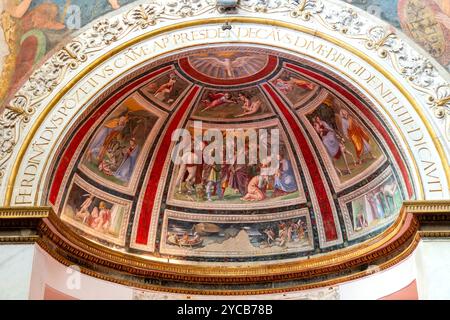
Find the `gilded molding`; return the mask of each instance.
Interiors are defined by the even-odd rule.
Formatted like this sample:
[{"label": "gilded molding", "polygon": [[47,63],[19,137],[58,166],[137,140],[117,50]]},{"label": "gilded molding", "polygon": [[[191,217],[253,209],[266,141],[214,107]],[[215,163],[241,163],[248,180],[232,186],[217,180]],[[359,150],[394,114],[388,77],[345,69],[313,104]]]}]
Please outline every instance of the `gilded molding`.
[{"label": "gilded molding", "polygon": [[[0,220],[0,230],[14,226],[13,230],[30,229],[38,233],[25,233],[21,237],[7,236],[0,236],[0,243],[35,242],[59,262],[67,266],[75,264],[79,265],[83,273],[105,280],[143,289],[186,294],[198,294],[231,295],[277,293],[315,288],[335,285],[345,281],[358,279],[374,272],[366,267],[376,265],[376,272],[393,266],[409,256],[414,250],[422,237],[450,237],[449,230],[422,230],[422,224],[427,225],[427,221],[432,220],[439,225],[446,228],[450,225],[450,201],[417,201],[404,203],[400,216],[392,228],[385,231],[375,242],[370,240],[366,243],[351,248],[349,253],[342,255],[338,252],[320,257],[313,264],[288,263],[269,266],[237,268],[233,267],[211,267],[183,265],[148,261],[140,257],[114,251],[95,244],[77,234],[54,214],[50,208],[4,208],[0,210],[4,218]],[[270,289],[264,287],[269,283],[279,283]],[[24,221],[34,221],[34,225],[22,225]],[[444,216],[445,219],[433,220],[434,216]],[[382,239],[395,237],[395,240],[387,242]],[[249,290],[241,290],[242,285],[250,286]],[[188,283],[193,288],[186,288]]]},{"label": "gilded molding", "polygon": [[19,219],[41,218],[47,218],[51,212],[51,208],[49,207],[0,207],[0,219],[14,219],[21,218]]},{"label": "gilded molding", "polygon": [[32,243],[38,242],[40,236],[37,231],[39,224],[43,223],[43,219],[48,217],[51,208],[44,207],[22,208],[17,207],[13,208],[0,208],[0,244]]}]

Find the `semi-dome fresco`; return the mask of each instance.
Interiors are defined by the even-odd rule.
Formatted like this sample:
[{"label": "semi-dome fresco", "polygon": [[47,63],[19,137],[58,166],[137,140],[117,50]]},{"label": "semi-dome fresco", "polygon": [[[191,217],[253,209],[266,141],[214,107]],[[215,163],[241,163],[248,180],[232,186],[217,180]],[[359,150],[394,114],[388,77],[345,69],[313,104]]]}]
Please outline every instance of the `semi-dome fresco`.
[{"label": "semi-dome fresco", "polygon": [[[48,182],[47,199],[62,220],[87,239],[107,247],[151,259],[165,259],[179,263],[223,264],[268,262],[306,259],[314,255],[325,254],[366,241],[379,234],[393,223],[404,200],[415,198],[407,165],[389,126],[383,117],[357,89],[324,68],[287,53],[257,46],[232,44],[192,49],[153,61],[140,73],[121,80],[120,86],[94,102],[82,121],[76,124],[59,150]],[[229,144],[213,149],[215,142],[230,138],[236,147],[228,150]],[[211,163],[206,161],[207,149],[214,158],[225,160]],[[190,145],[181,156],[180,145]],[[206,139],[212,131],[215,138]],[[258,154],[256,161],[252,156],[252,152]],[[277,152],[271,153],[276,142]]]}]

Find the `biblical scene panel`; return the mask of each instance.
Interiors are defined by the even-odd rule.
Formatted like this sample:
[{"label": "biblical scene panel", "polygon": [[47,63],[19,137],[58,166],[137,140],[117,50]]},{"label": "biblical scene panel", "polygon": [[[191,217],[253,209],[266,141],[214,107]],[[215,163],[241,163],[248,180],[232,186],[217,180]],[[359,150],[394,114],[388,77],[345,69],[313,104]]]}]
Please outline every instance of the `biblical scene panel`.
[{"label": "biblical scene panel", "polygon": [[274,214],[262,215],[257,218],[250,216],[207,217],[196,215],[188,215],[168,211],[163,230],[161,253],[179,254],[198,256],[236,257],[245,256],[251,257],[275,254],[308,251],[313,249],[312,231],[308,211],[304,210]]},{"label": "biblical scene panel", "polygon": [[[169,202],[186,206],[213,209],[234,209],[255,207],[268,208],[275,206],[301,203],[304,197],[296,162],[282,132],[277,125],[260,128],[255,128],[251,123],[245,126],[233,129],[214,129],[218,136],[222,138],[224,145],[216,148],[215,139],[208,143],[203,141],[203,151],[200,152],[200,157],[194,150],[196,135],[200,135],[200,140],[205,135],[206,127],[200,130],[189,127],[191,152],[179,153],[180,157],[179,163],[175,164],[171,179]],[[214,164],[207,164],[206,155],[214,155],[221,153]],[[226,150],[227,138],[231,137],[235,142],[234,148]],[[263,129],[268,135],[264,138],[251,139],[253,132],[257,138]],[[278,143],[278,154],[272,154],[272,142]],[[238,148],[240,141],[242,141],[243,148]],[[195,161],[202,162],[195,165]],[[266,151],[261,153],[262,149]]]},{"label": "biblical scene panel", "polygon": [[363,174],[367,175],[375,169],[384,161],[385,157],[380,147],[374,137],[353,112],[345,105],[330,95],[318,107],[311,110],[306,114],[306,124],[314,140],[318,142],[317,147],[329,170],[338,179],[337,184],[354,180],[354,178]]},{"label": "biblical scene panel", "polygon": [[94,240],[98,239],[105,240],[118,245],[124,245],[126,229],[130,208],[129,202],[122,200],[111,195],[102,193],[101,191],[85,182],[76,175],[71,186],[63,208],[61,212],[61,219],[67,222],[74,227],[88,235],[95,237]]},{"label": "biblical scene panel", "polygon": [[201,100],[193,111],[193,118],[208,120],[236,120],[234,121],[253,119],[266,117],[273,114],[271,108],[261,91],[257,88],[251,88],[253,89],[237,90],[234,91],[230,90],[205,90]]},{"label": "biblical scene panel", "polygon": [[141,89],[142,94],[156,103],[166,108],[171,109],[175,106],[178,101],[184,96],[184,94],[190,86],[190,84],[176,72],[172,70],[145,85]]}]

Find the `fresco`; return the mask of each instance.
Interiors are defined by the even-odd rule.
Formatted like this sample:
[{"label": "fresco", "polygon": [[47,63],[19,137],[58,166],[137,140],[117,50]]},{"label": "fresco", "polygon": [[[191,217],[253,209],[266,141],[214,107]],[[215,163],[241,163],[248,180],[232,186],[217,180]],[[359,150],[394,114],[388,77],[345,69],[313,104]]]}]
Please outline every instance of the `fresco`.
[{"label": "fresco", "polygon": [[326,150],[322,157],[329,160],[336,171],[341,181],[345,181],[353,178],[359,174],[365,171],[377,161],[383,157],[380,148],[370,133],[345,105],[333,97],[329,95],[322,104],[306,115],[315,136],[320,139],[322,150]]},{"label": "fresco", "polygon": [[370,190],[364,190],[363,195],[359,196],[346,204],[346,209],[348,212],[351,224],[352,233],[349,235],[353,238],[377,228],[390,221],[397,215],[404,199],[403,198],[399,185],[394,176],[391,174],[380,183]]},{"label": "fresco", "polygon": [[189,86],[189,83],[174,71],[171,71],[154,80],[149,83],[141,88],[141,92],[148,98],[154,102],[158,104],[162,105],[166,108],[171,109],[173,105],[177,102]]},{"label": "fresco", "polygon": [[123,244],[126,225],[129,213],[129,204],[122,200],[115,198],[110,195],[101,193],[99,190],[89,185],[76,176],[73,185],[68,193],[66,201],[61,213],[61,219],[67,222],[83,232],[101,239],[109,241],[116,244]]},{"label": "fresco", "polygon": [[281,74],[272,81],[272,83],[278,91],[288,99],[293,106],[299,105],[307,97],[319,87],[311,82],[307,80],[302,78],[296,74],[287,70],[283,70]]},{"label": "fresco", "polygon": [[124,101],[103,123],[94,136],[86,152],[82,163],[85,168],[102,178],[119,185],[128,185],[132,176],[139,157],[141,153],[148,136],[159,118],[142,106],[143,105],[132,97]]},{"label": "fresco", "polygon": [[345,0],[345,1],[381,18],[395,27],[400,29],[412,38],[415,42],[421,46],[445,67],[450,71],[450,44],[448,41],[450,34],[450,2],[447,0]]},{"label": "fresco", "polygon": [[206,120],[214,120],[219,119],[224,120],[229,119],[244,120],[250,117],[253,118],[257,117],[258,118],[266,117],[272,114],[271,109],[261,91],[257,88],[250,89],[230,91],[226,90],[206,90],[200,102],[194,112],[193,117]]},{"label": "fresco", "polygon": [[[93,241],[120,246],[118,250],[160,259],[176,259],[195,264],[227,263],[248,265],[279,260],[298,260],[319,254],[326,254],[364,241],[386,229],[397,217],[402,200],[407,198],[409,167],[393,156],[398,151],[395,138],[383,129],[383,118],[364,103],[356,106],[349,102],[361,98],[351,84],[331,73],[324,79],[323,69],[310,65],[307,79],[293,69],[304,65],[302,58],[287,55],[277,56],[272,50],[247,46],[240,48],[226,46],[223,50],[276,57],[274,67],[261,72],[256,82],[252,77],[239,79],[239,85],[216,85],[214,77],[203,83],[204,75],[185,72],[180,63],[203,49],[194,49],[164,57],[147,66],[141,77],[121,79],[116,91],[111,90],[98,97],[99,104],[87,108],[88,116],[74,127],[73,138],[61,147],[62,156],[56,155],[54,177],[64,177],[58,182],[49,182],[48,200],[67,223]],[[339,96],[330,89],[339,85]],[[258,110],[252,114],[245,113],[254,107]],[[125,80],[130,91],[123,91]]]},{"label": "fresco", "polygon": [[17,90],[23,78],[45,57],[46,53],[56,47],[75,31],[97,18],[122,6],[135,1],[136,0],[1,0],[0,5],[0,75],[0,102],[5,98],[7,94]]},{"label": "fresco", "polygon": [[[200,164],[192,164],[188,161],[197,157],[193,150],[183,156],[181,164],[175,165],[175,170],[172,176],[172,199],[178,202],[183,202],[187,205],[197,203],[210,208],[232,205],[243,205],[247,206],[253,203],[268,206],[272,203],[277,202],[288,203],[300,196],[297,174],[295,168],[295,161],[292,161],[292,156],[283,138],[280,138],[279,154],[275,156],[278,160],[277,164],[273,163],[270,153],[271,129],[278,129],[278,127],[268,127],[267,146],[267,156],[263,159],[258,159],[253,165],[249,158],[251,148],[250,143],[246,134],[248,129],[235,132],[236,141],[243,138],[245,142],[245,148],[240,149],[244,154],[238,154],[234,148],[234,160],[228,161],[229,152],[222,150],[222,164],[207,164],[205,160]],[[227,130],[220,131],[226,142]],[[246,160],[243,164],[237,162],[241,156]],[[259,153],[260,139],[254,149]],[[191,126],[192,138],[195,133]]]},{"label": "fresco", "polygon": [[308,251],[313,248],[310,223],[307,213],[299,216],[297,212],[297,216],[286,219],[277,219],[265,221],[256,221],[246,222],[244,217],[240,223],[232,223],[185,221],[168,217],[164,250],[173,254],[182,253],[190,255],[223,256],[243,256],[247,255],[256,256],[279,253]]},{"label": "fresco", "polygon": [[224,50],[216,51],[206,51],[190,56],[189,61],[192,67],[197,71],[202,74],[212,78],[223,79],[233,79],[247,77],[257,73],[263,69],[268,62],[268,55],[260,54],[253,52],[249,52],[234,50]]}]

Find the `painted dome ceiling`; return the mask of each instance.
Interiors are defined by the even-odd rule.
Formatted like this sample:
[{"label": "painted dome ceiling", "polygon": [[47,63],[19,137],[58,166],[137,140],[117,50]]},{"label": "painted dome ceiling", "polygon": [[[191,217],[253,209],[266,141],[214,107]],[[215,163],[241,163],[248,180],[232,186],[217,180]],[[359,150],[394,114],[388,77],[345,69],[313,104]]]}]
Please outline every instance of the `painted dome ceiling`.
[{"label": "painted dome ceiling", "polygon": [[[231,45],[225,47],[199,48],[162,58],[151,63],[138,73],[129,75],[93,103],[82,122],[75,125],[59,152],[47,191],[48,200],[62,220],[87,239],[118,251],[136,254],[149,259],[169,259],[178,263],[249,263],[301,260],[315,255],[328,253],[363,242],[378,235],[395,221],[403,200],[414,197],[409,170],[395,138],[383,118],[356,89],[324,68],[285,53],[260,47]],[[192,141],[211,131],[226,140],[228,134],[235,134],[235,141],[243,137],[246,144],[243,150],[244,163],[235,161],[213,164],[204,163],[201,155],[189,152],[177,162],[171,160],[178,142],[172,136],[185,128]],[[251,150],[261,150],[263,142],[271,147],[278,140],[279,151],[276,156],[258,157],[256,162],[249,161]],[[250,142],[250,132],[258,133],[256,146]],[[202,144],[203,151],[212,145],[211,141]],[[200,164],[185,160],[196,158]]]}]

